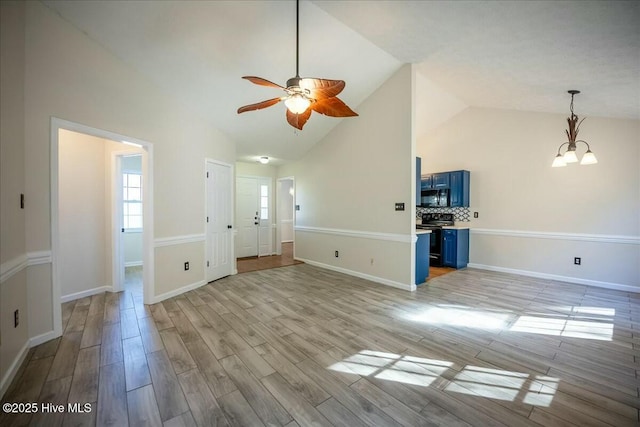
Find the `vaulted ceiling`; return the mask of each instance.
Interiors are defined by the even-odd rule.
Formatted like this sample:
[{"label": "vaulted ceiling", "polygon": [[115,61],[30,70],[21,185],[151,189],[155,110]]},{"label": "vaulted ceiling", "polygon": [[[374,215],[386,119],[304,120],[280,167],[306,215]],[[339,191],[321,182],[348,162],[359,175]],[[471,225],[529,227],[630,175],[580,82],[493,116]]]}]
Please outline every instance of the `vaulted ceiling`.
[{"label": "vaulted ceiling", "polygon": [[[568,112],[568,88],[583,91],[576,99],[576,111],[579,115],[640,119],[640,2],[604,1],[313,1],[300,1],[300,75],[344,80],[348,83],[340,98],[354,109],[404,63],[414,63],[428,86],[457,100],[462,105],[561,113]],[[298,159],[342,120],[314,114],[301,132],[286,123],[284,104],[239,115],[235,112],[239,106],[279,96],[279,90],[253,85],[240,77],[253,74],[283,85],[295,72],[295,2],[285,1],[43,1],[47,6],[149,79],[179,102],[237,141],[238,160],[250,161],[265,154],[280,162]],[[430,91],[417,94],[421,104],[428,104]]]}]

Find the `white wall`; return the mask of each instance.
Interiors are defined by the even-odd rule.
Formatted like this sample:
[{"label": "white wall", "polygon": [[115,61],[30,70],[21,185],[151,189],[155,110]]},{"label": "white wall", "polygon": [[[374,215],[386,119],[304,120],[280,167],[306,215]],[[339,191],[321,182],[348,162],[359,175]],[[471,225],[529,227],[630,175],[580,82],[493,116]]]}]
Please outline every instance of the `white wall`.
[{"label": "white wall", "polygon": [[[479,212],[479,219],[472,219],[470,262],[482,266],[595,285],[640,290],[640,121],[588,117],[581,126],[580,137],[588,141],[600,162],[596,165],[586,166],[572,165],[562,168],[550,168],[558,147],[564,140],[566,115],[479,108],[468,108],[425,137],[419,138],[417,152],[422,158],[422,173],[461,169],[471,170],[471,210]],[[582,257],[582,266],[573,265],[573,257]]]},{"label": "white wall", "polygon": [[294,188],[293,184],[293,180],[286,180],[278,181],[279,188],[277,192],[278,195],[277,200],[278,205],[279,221],[281,228],[281,237],[280,235],[281,242],[292,242],[294,239],[294,232],[293,225],[294,227],[293,208],[294,199],[293,192]]},{"label": "white wall", "polygon": [[[413,256],[414,244],[410,242],[415,226],[415,178],[415,165],[413,141],[413,89],[415,70],[406,64],[366,100],[355,108],[360,117],[344,119],[300,161],[279,168],[278,173],[281,177],[294,176],[296,184],[296,204],[300,205],[300,211],[296,211],[296,256],[307,261],[407,289],[413,288]],[[406,211],[394,211],[395,202],[405,202]],[[310,120],[338,120],[313,114]],[[334,250],[339,250],[340,258],[334,258]]]},{"label": "white wall", "polygon": [[[24,138],[25,142],[25,185],[29,207],[26,211],[26,251],[37,253],[51,251],[50,173],[50,119],[56,117],[150,142],[154,149],[154,238],[163,240],[163,245],[155,247],[155,255],[163,260],[155,263],[155,296],[191,285],[204,282],[204,242],[186,243],[182,236],[204,235],[204,158],[211,158],[232,164],[235,158],[235,145],[208,122],[163,93],[159,88],[38,2],[26,2],[21,5],[26,11]],[[37,281],[27,283],[29,294],[44,296],[29,301],[29,309],[37,318],[32,320],[41,327],[29,334],[45,334],[53,330],[52,319],[38,316],[51,311],[51,265],[38,265]],[[182,268],[185,254],[189,254],[192,267],[187,273]]]},{"label": "white wall", "polygon": [[[24,30],[25,15],[23,2],[0,2],[0,211],[0,397],[3,395],[26,352],[29,335],[27,292],[27,273],[29,260],[25,243],[25,210],[20,209],[20,194],[25,192],[24,106],[25,35]],[[16,309],[20,312],[21,321],[18,327],[14,328],[13,316]],[[25,202],[27,207],[35,205],[28,194]]]}]

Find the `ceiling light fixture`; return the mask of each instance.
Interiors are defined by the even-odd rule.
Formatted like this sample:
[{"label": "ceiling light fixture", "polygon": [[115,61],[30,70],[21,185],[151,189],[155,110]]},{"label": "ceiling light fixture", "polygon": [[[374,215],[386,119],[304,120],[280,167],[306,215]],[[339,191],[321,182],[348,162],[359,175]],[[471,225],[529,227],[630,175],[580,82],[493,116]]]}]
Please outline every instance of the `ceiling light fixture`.
[{"label": "ceiling light fixture", "polygon": [[341,80],[334,80],[314,78],[300,78],[299,73],[299,0],[296,0],[296,76],[288,79],[285,87],[257,76],[244,76],[244,78],[257,85],[278,88],[286,92],[286,95],[241,107],[237,110],[238,114],[245,112],[263,109],[277,104],[283,100],[286,107],[286,117],[289,124],[297,129],[301,130],[310,117],[312,111],[331,117],[352,117],[358,115],[336,96],[345,88],[345,82]]},{"label": "ceiling light fixture", "polygon": [[268,164],[269,162],[269,157],[265,156],[263,156],[259,158],[259,162],[262,164]]},{"label": "ceiling light fixture", "polygon": [[[559,146],[557,154],[552,164],[552,167],[563,167],[570,163],[574,163],[578,162],[578,158],[576,154],[576,149],[577,143],[583,143],[586,145],[587,149],[580,162],[581,165],[587,165],[596,164],[597,160],[595,154],[591,152],[589,144],[583,140],[576,140],[580,125],[584,119],[577,121],[579,120],[578,116],[574,114],[573,105],[574,96],[581,92],[577,90],[569,90],[568,92],[571,96],[570,110],[571,114],[567,119],[568,125],[568,130],[565,131],[569,140],[563,143]],[[565,154],[561,154],[561,150],[566,144],[567,145]]]}]

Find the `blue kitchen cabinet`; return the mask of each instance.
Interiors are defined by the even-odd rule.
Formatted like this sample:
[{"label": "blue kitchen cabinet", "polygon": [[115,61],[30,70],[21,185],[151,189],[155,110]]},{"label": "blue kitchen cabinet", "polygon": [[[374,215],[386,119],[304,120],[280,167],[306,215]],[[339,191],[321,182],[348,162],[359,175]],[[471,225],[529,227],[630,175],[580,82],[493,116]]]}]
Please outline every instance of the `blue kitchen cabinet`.
[{"label": "blue kitchen cabinet", "polygon": [[443,265],[449,267],[460,268],[464,268],[467,266],[469,259],[469,229],[443,229],[443,246],[442,250],[443,254]]},{"label": "blue kitchen cabinet", "polygon": [[429,261],[430,239],[431,233],[425,233],[423,234],[417,234],[415,257],[415,284],[419,285],[425,282],[429,274]]},{"label": "blue kitchen cabinet", "polygon": [[428,190],[432,189],[432,177],[431,173],[426,175],[422,175],[421,178],[421,190]]},{"label": "blue kitchen cabinet", "polygon": [[446,172],[442,173],[436,173],[432,175],[432,189],[445,189],[450,187],[450,174],[449,172]]},{"label": "blue kitchen cabinet", "polygon": [[420,206],[421,204],[421,159],[420,157],[416,157],[416,174],[415,172],[416,178],[416,206]]},{"label": "blue kitchen cabinet", "polygon": [[444,189],[449,188],[450,184],[450,172],[443,172],[439,173],[428,174],[422,175],[421,186],[421,190]]},{"label": "blue kitchen cabinet", "polygon": [[469,207],[470,203],[470,172],[462,169],[461,171],[454,171],[449,173],[450,185],[450,207]]}]

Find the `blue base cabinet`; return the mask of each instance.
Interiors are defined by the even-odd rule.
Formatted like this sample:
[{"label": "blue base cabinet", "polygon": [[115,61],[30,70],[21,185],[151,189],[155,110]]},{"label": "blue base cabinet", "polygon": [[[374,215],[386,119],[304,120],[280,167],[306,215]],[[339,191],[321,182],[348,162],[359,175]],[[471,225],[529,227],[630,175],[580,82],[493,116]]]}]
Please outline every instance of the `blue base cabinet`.
[{"label": "blue base cabinet", "polygon": [[418,234],[417,236],[415,260],[415,284],[419,285],[425,282],[429,274],[429,261],[430,239],[431,234],[426,233],[424,234]]},{"label": "blue base cabinet", "polygon": [[460,268],[464,268],[467,266],[469,259],[469,229],[462,229],[458,230],[454,229],[443,229],[443,265],[449,267]]}]

